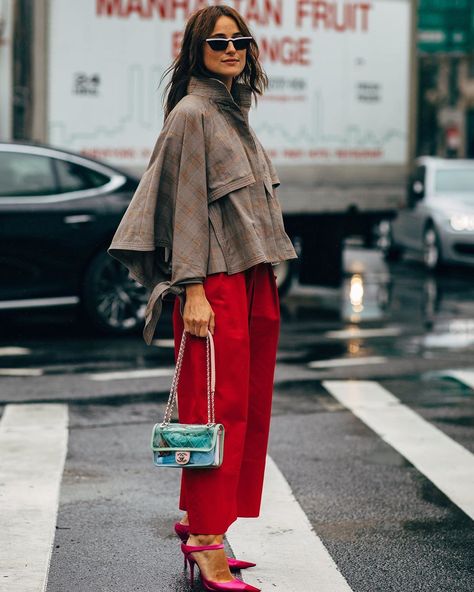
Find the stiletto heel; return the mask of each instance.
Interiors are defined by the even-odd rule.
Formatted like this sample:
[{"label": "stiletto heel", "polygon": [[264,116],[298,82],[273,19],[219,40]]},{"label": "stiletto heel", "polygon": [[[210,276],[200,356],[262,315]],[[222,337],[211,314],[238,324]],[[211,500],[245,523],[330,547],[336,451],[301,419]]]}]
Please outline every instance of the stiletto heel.
[{"label": "stiletto heel", "polygon": [[[203,587],[207,590],[213,592],[260,592],[260,589],[235,578],[227,582],[217,582],[205,579],[200,569],[200,577]],[[193,585],[194,579],[194,566],[197,562],[199,568],[199,563],[189,554],[199,551],[224,549],[224,545],[220,544],[199,546],[191,546],[181,542],[181,548],[186,560],[190,563],[191,581],[191,585]]]},{"label": "stiletto heel", "polygon": [[190,576],[191,586],[195,585],[194,584],[194,569],[195,561],[188,557],[190,569]]},{"label": "stiletto heel", "polygon": [[[227,557],[227,560],[230,570],[233,571],[254,567],[257,563],[237,559],[229,557]],[[179,522],[176,522],[174,526],[175,532],[182,542],[185,544],[189,536],[189,525],[186,525]]]},{"label": "stiletto heel", "polygon": [[195,560],[193,560],[193,558],[188,555],[184,554],[184,570],[185,572],[187,568],[187,564],[189,561],[190,569],[190,574],[191,586],[193,585],[194,579],[194,566]]}]

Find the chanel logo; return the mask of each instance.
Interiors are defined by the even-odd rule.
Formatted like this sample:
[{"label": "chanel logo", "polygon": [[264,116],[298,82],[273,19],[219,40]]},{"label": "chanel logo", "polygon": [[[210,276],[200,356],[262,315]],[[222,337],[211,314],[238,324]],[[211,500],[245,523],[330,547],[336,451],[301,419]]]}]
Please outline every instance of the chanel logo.
[{"label": "chanel logo", "polygon": [[190,452],[188,451],[177,451],[175,454],[175,459],[177,464],[183,465],[188,463],[190,459]]}]

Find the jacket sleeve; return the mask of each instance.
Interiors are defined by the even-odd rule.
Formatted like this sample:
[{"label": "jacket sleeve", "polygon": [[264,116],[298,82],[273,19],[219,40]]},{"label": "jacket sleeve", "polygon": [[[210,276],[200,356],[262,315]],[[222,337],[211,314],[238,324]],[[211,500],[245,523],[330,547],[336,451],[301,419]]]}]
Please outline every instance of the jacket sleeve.
[{"label": "jacket sleeve", "polygon": [[147,168],[120,223],[107,252],[128,267],[131,275],[151,291],[145,312],[145,324],[143,335],[147,345],[151,342],[162,307],[162,300],[169,292],[180,296],[183,308],[185,289],[180,283],[192,279],[196,281],[203,280],[207,274],[209,247],[208,195],[206,169],[206,156],[203,117],[199,111],[180,102],[170,113],[156,142]]},{"label": "jacket sleeve", "polygon": [[190,278],[179,282],[177,285],[182,285],[194,283],[203,283],[203,281],[204,281],[202,277],[197,277],[199,278]]},{"label": "jacket sleeve", "polygon": [[209,254],[209,230],[208,197],[206,169],[206,155],[203,122],[201,114],[184,113],[184,128],[182,132],[182,148],[179,158],[179,172],[176,179],[173,220],[173,232],[171,252],[171,283],[175,284],[191,278],[206,278]]}]

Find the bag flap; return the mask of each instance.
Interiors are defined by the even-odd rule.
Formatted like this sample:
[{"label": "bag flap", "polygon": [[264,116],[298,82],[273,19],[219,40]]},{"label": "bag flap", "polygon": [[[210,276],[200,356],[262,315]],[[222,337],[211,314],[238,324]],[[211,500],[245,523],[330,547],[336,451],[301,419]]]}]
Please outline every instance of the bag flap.
[{"label": "bag flap", "polygon": [[183,450],[194,451],[207,452],[215,448],[218,432],[224,429],[222,424],[216,424],[212,426],[193,424],[186,424],[172,423],[163,427],[161,424],[155,424],[152,432],[151,447],[154,452]]}]

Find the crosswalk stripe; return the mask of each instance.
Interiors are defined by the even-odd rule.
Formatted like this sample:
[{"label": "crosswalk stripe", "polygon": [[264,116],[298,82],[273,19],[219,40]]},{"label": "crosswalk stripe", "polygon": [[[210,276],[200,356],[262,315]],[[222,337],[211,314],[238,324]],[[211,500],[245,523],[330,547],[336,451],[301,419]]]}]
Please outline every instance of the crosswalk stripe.
[{"label": "crosswalk stripe", "polygon": [[396,397],[375,381],[334,381],[328,380],[321,384],[342,404],[349,409],[383,439],[407,459],[470,517],[474,519],[474,455],[405,405]]},{"label": "crosswalk stripe", "polygon": [[24,376],[39,376],[43,375],[43,370],[40,368],[0,368],[0,376],[15,376],[19,377]]},{"label": "crosswalk stripe", "polygon": [[174,368],[157,368],[153,369],[145,369],[109,372],[96,373],[87,375],[90,380],[98,381],[121,380],[156,377],[171,376],[174,372]]},{"label": "crosswalk stripe", "polygon": [[155,346],[165,348],[174,348],[175,344],[173,339],[161,339],[157,338],[157,339],[152,340],[152,345]]},{"label": "crosswalk stripe", "polygon": [[313,529],[305,513],[293,495],[290,486],[270,456],[267,455],[261,512],[258,521],[241,519],[233,523],[226,535],[234,553],[241,559],[256,561],[258,565],[258,571],[246,570],[244,579],[248,583],[275,592],[297,592],[317,590],[319,592],[350,592],[351,589],[332,558]]},{"label": "crosswalk stripe", "polygon": [[387,358],[382,356],[361,356],[363,357],[342,358],[323,360],[312,361],[307,364],[311,368],[329,368],[334,367],[336,368],[344,366],[356,366],[370,364],[379,364],[387,362]]},{"label": "crosswalk stripe", "polygon": [[0,347],[0,356],[10,356],[27,355],[31,353],[31,349],[22,347],[10,346],[6,346],[4,347]]},{"label": "crosswalk stripe", "polygon": [[54,540],[60,485],[67,449],[68,429],[68,407],[62,404],[12,404],[6,406],[0,424],[0,528],[2,543],[0,547],[0,561],[1,569],[0,590],[7,592],[43,592],[46,588],[50,560]]},{"label": "crosswalk stripe", "polygon": [[400,327],[387,327],[368,329],[363,329],[356,327],[345,330],[334,330],[325,332],[324,335],[326,337],[338,339],[366,338],[377,337],[383,337],[396,336],[400,335],[402,331]]}]

